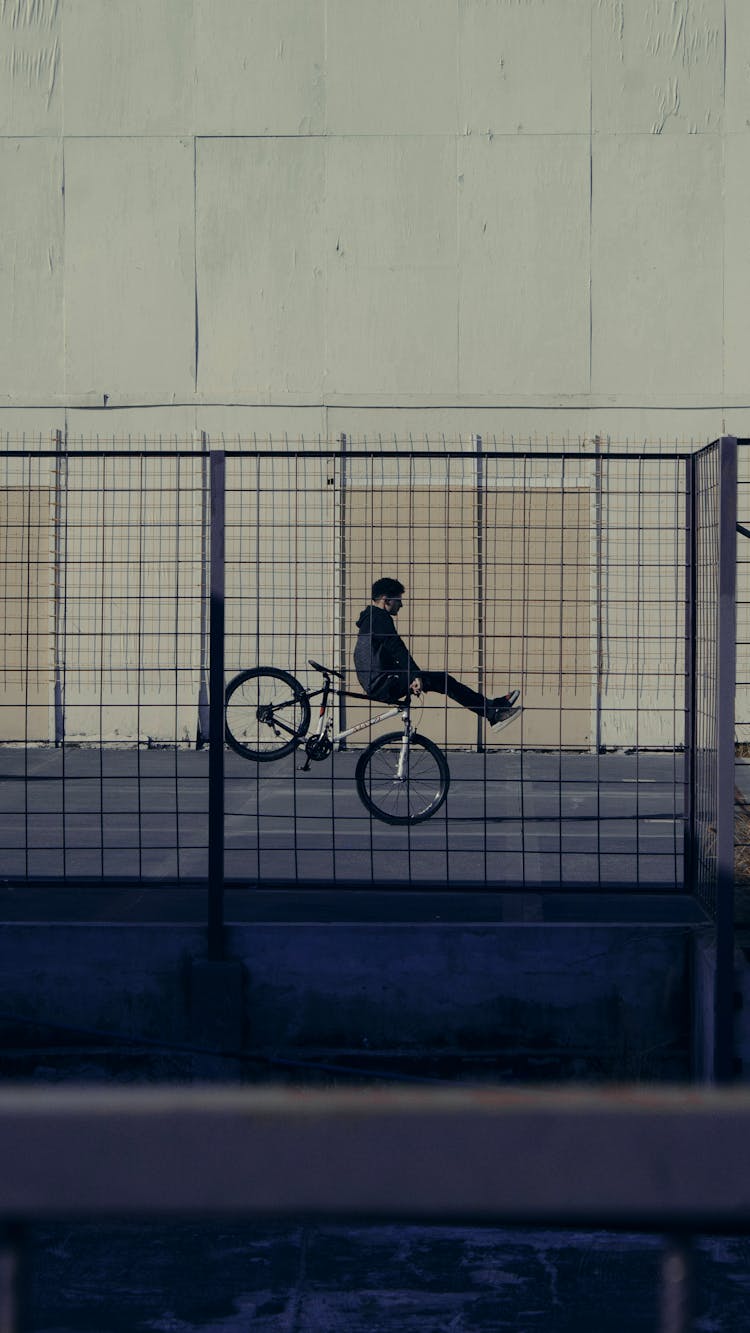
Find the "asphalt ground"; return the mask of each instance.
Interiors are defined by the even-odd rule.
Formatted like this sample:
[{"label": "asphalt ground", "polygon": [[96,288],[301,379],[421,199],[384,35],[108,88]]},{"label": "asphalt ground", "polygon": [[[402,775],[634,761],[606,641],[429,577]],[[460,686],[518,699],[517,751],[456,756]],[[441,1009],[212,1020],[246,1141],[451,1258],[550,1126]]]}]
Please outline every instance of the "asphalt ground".
[{"label": "asphalt ground", "polygon": [[[300,753],[259,765],[225,751],[225,870],[228,884],[387,887],[482,889],[681,889],[683,873],[683,763],[680,755],[653,753],[571,754],[450,752],[451,787],[445,804],[429,822],[397,828],[372,817],[359,800],[353,776],[359,752],[335,753],[303,773]],[[208,870],[208,756],[207,751],[70,747],[31,750],[0,748],[0,875],[4,880],[137,881],[162,885],[204,880]]]}]

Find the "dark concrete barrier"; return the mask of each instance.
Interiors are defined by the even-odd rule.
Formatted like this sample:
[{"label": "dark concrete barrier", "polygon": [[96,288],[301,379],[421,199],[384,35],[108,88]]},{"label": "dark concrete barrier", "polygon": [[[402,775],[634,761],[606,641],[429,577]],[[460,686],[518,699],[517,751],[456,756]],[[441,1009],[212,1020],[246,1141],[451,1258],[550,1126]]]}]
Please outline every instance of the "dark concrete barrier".
[{"label": "dark concrete barrier", "polygon": [[469,1070],[496,1078],[638,1080],[679,1080],[691,1077],[691,930],[685,926],[491,923],[301,923],[250,922],[226,929],[232,977],[219,979],[214,1015],[202,1010],[213,1003],[205,966],[205,932],[196,926],[168,924],[4,924],[0,932],[1,1036],[3,1044],[61,1041],[65,1026],[129,1039],[207,1045],[219,1050],[241,1048],[250,1055],[347,1060],[362,1068],[410,1069],[432,1060],[451,1073]]}]

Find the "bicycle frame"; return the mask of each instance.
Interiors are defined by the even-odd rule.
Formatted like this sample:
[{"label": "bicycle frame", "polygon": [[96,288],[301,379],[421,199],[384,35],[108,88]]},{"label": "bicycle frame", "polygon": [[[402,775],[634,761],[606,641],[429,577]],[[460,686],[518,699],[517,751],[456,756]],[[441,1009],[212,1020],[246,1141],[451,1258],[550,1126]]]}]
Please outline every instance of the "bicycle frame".
[{"label": "bicycle frame", "polygon": [[[288,672],[274,667],[255,667],[235,676],[226,688],[226,739],[232,749],[245,758],[261,762],[292,754],[301,745],[306,758],[301,771],[308,771],[313,761],[323,761],[347,738],[378,724],[400,716],[403,724],[398,731],[386,731],[374,739],[369,738],[355,762],[354,778],[360,800],[373,817],[393,825],[415,824],[430,818],[444,804],[450,785],[450,775],[445,754],[432,740],[420,735],[411,720],[411,698],[409,694],[356,724],[335,730],[332,698],[356,700],[371,705],[370,696],[335,685],[330,677],[342,674],[326,669],[311,659],[309,664],[323,676],[322,688],[308,688]],[[317,725],[313,723],[310,701],[319,701]]]},{"label": "bicycle frame", "polygon": [[[404,726],[404,731],[397,769],[397,775],[399,779],[403,778],[409,739],[413,730],[409,714],[409,706],[407,702],[402,705],[394,705],[379,714],[353,726],[330,735],[331,744],[335,745],[352,735],[396,716],[401,716]],[[338,698],[348,698],[367,702],[371,702],[368,696],[351,692],[334,686],[329,678],[325,676],[323,687],[307,693],[309,701],[322,695],[317,730],[311,733],[314,737],[323,738],[330,724],[328,719],[330,698],[333,694]]]}]

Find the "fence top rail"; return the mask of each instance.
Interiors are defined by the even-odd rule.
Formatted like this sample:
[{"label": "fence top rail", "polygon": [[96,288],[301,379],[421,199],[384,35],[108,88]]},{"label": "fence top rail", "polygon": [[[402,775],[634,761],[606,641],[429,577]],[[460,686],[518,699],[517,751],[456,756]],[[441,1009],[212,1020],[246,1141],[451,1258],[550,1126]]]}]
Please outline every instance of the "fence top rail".
[{"label": "fence top rail", "polygon": [[25,1086],[0,1090],[0,1219],[163,1214],[453,1219],[589,1228],[602,1226],[647,1231],[674,1229],[735,1234],[750,1233],[750,1090],[685,1087],[589,1090],[584,1088],[487,1088],[344,1090],[215,1087],[59,1088]]},{"label": "fence top rail", "polygon": [[202,459],[221,452],[228,459],[339,459],[343,456],[354,459],[446,459],[465,460],[481,456],[483,461],[499,460],[516,462],[569,461],[579,464],[586,461],[621,461],[631,463],[646,461],[651,463],[683,462],[697,456],[689,452],[637,452],[598,450],[584,451],[535,451],[491,450],[474,448],[456,449],[415,449],[405,443],[403,448],[363,448],[337,445],[321,449],[292,448],[258,449],[250,446],[245,449],[204,448],[169,450],[155,447],[151,449],[82,449],[65,447],[40,450],[20,449],[5,449],[0,451],[0,458],[19,459],[123,459],[137,460]]},{"label": "fence top rail", "polygon": [[472,448],[457,450],[398,448],[352,448],[347,445],[345,449],[341,447],[318,451],[296,450],[283,451],[275,450],[225,450],[226,458],[247,457],[276,458],[280,457],[323,458],[340,458],[344,452],[348,458],[357,459],[369,458],[418,459],[430,460],[439,459],[453,459],[457,460],[474,459],[479,455],[483,461],[498,460],[520,462],[564,461],[569,460],[577,464],[588,461],[640,461],[661,462],[684,461],[692,456],[688,453],[668,453],[589,451],[532,451],[492,450]]},{"label": "fence top rail", "polygon": [[191,449],[166,450],[156,447],[149,449],[103,449],[91,448],[81,449],[73,447],[47,448],[38,450],[34,449],[0,449],[0,458],[25,459],[65,459],[70,458],[79,459],[83,458],[106,459],[167,459],[182,458],[195,460],[208,458],[211,450],[198,447]]}]

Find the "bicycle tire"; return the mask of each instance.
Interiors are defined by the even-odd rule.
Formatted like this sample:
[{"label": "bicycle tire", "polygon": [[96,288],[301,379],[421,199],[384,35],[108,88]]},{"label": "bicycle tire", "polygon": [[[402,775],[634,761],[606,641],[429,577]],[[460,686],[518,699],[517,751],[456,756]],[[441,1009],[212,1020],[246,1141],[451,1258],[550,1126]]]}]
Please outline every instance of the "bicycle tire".
[{"label": "bicycle tire", "polygon": [[239,673],[228,683],[225,694],[225,733],[227,745],[242,757],[260,762],[266,762],[278,759],[294,751],[307,734],[311,713],[308,696],[303,686],[289,672],[271,667],[257,667]]},{"label": "bicycle tire", "polygon": [[398,779],[397,765],[404,732],[392,732],[377,738],[363,751],[356,766],[355,777],[358,794],[365,807],[377,818],[391,825],[413,825],[427,820],[433,816],[445,801],[450,784],[448,763],[442,750],[429,739],[414,733],[409,740],[408,774]]}]

